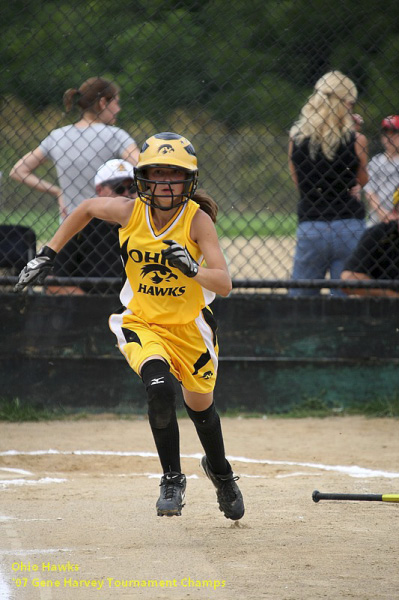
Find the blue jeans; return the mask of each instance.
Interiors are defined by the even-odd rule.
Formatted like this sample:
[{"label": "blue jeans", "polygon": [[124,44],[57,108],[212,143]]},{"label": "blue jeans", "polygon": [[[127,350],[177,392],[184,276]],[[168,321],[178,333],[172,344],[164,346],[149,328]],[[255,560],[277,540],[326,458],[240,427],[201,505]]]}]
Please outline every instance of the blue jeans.
[{"label": "blue jeans", "polygon": [[[292,278],[293,280],[312,279],[324,279],[328,271],[331,279],[340,279],[345,263],[356,247],[365,229],[365,221],[358,219],[345,219],[332,221],[308,221],[300,223],[297,230],[297,241]],[[320,289],[292,288],[288,291],[290,296],[311,296],[320,294]],[[332,295],[341,296],[346,295],[339,290],[331,290]]]}]

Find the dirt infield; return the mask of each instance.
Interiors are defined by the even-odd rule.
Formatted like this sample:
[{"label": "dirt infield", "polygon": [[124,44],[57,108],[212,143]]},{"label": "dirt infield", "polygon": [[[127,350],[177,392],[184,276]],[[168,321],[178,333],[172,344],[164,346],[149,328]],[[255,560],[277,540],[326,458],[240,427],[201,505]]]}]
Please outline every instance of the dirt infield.
[{"label": "dirt infield", "polygon": [[399,423],[395,420],[340,417],[321,420],[247,419],[223,419],[226,446],[246,501],[246,514],[238,526],[225,519],[217,508],[214,490],[199,468],[200,447],[190,421],[181,420],[182,466],[188,478],[186,504],[181,517],[156,518],[155,509],[160,471],[147,421],[120,420],[106,417],[91,420],[13,424],[0,423],[0,600],[76,600],[134,598],[185,600],[199,599],[258,600],[297,600],[353,598],[367,600],[399,598],[398,531],[399,505],[379,502],[312,502],[312,490],[361,493],[399,493]]},{"label": "dirt infield", "polygon": [[240,236],[233,239],[222,238],[220,242],[229,266],[229,270],[233,279],[290,279],[296,242],[295,238],[291,237],[272,237],[264,238],[255,236],[249,239]]}]

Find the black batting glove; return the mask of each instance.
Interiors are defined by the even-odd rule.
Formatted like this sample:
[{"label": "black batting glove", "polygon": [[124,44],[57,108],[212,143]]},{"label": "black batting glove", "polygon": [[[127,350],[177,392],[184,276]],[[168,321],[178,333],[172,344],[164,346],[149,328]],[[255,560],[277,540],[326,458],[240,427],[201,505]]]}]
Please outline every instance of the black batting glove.
[{"label": "black batting glove", "polygon": [[178,268],[181,271],[188,277],[194,277],[198,272],[199,265],[191,256],[187,249],[182,247],[180,244],[173,240],[164,240],[164,243],[170,247],[161,251],[163,257],[166,258],[170,266]]},{"label": "black batting glove", "polygon": [[54,261],[57,253],[46,245],[40,251],[35,258],[28,262],[26,266],[22,270],[19,276],[19,279],[13,290],[19,292],[28,285],[34,284],[41,285],[54,266]]}]

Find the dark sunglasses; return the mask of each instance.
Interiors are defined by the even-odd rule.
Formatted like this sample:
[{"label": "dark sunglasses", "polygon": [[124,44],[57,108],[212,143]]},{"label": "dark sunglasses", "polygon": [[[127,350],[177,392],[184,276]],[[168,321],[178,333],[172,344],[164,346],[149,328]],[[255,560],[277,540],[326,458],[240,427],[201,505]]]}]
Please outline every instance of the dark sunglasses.
[{"label": "dark sunglasses", "polygon": [[127,191],[131,194],[132,194],[136,193],[137,189],[134,183],[131,183],[125,184],[121,182],[114,182],[108,181],[110,182],[104,182],[103,185],[107,185],[111,187],[111,188],[116,194],[121,195],[126,191]]}]

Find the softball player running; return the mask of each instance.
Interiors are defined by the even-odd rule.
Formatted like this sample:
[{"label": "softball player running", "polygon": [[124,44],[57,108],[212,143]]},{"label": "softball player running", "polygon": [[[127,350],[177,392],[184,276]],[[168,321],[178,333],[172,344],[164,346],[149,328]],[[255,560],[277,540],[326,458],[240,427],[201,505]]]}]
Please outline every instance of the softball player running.
[{"label": "softball player running", "polygon": [[177,134],[166,132],[151,136],[143,145],[135,173],[138,199],[98,197],[84,200],[62,224],[52,239],[21,272],[16,288],[20,290],[28,284],[41,283],[51,269],[57,252],[94,217],[120,224],[119,237],[126,278],[120,296],[124,311],[110,316],[110,327],[117,337],[119,347],[132,369],[141,377],[147,392],[149,421],[164,474],[160,483],[160,495],[155,507],[159,516],[180,515],[184,503],[186,479],[181,470],[178,422],[176,418],[174,376],[181,383],[186,410],[194,424],[205,454],[201,461],[202,468],[215,487],[219,507],[227,519],[240,520],[244,513],[243,499],[230,465],[226,459],[220,420],[213,401],[218,361],[218,348],[215,320],[208,306],[217,294],[227,297],[233,285],[220,247],[214,224],[217,212],[217,205],[206,193],[197,190],[198,171],[195,150],[187,139]]}]

